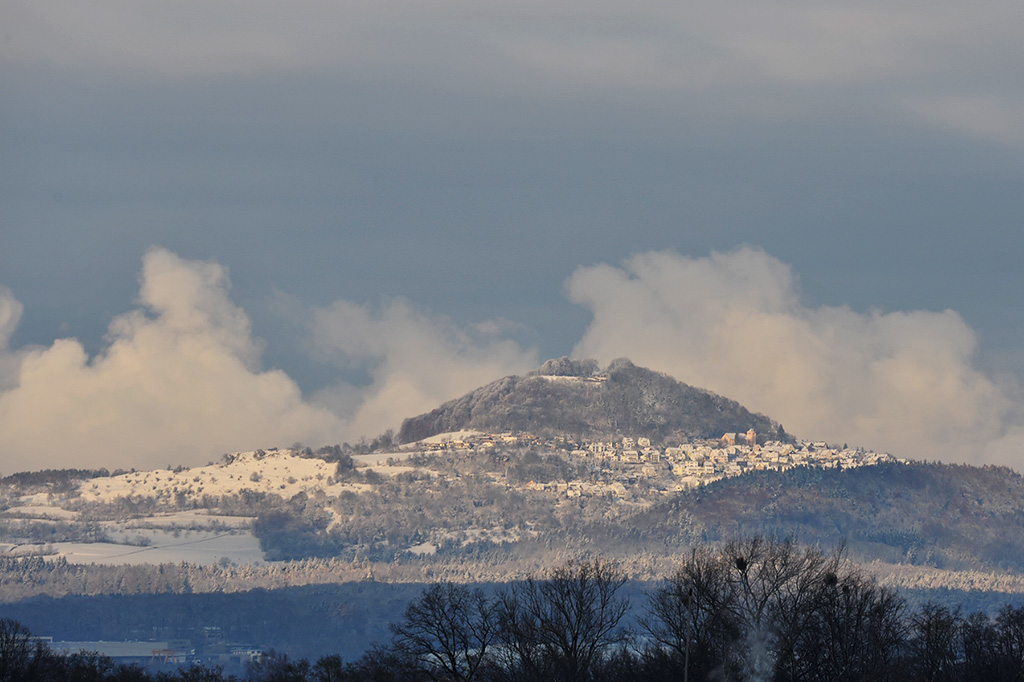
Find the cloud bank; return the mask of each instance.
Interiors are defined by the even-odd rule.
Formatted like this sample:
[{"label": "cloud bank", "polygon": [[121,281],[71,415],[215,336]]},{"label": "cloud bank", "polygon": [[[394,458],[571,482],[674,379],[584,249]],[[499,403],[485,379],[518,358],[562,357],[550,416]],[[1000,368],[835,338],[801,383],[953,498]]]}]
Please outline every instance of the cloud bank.
[{"label": "cloud bank", "polygon": [[[105,350],[91,358],[76,339],[59,339],[48,347],[10,348],[23,307],[9,290],[0,287],[0,473],[53,467],[141,467],[203,463],[225,452],[303,442],[314,446],[371,436],[500,376],[523,372],[540,364],[537,353],[509,340],[510,323],[499,321],[462,327],[443,317],[424,315],[402,299],[375,308],[340,300],[324,307],[298,311],[318,361],[366,374],[367,382],[340,382],[308,397],[285,372],[260,368],[261,344],[253,337],[249,317],[230,300],[227,273],[217,262],[188,261],[157,247],[144,256],[137,308],[111,320]],[[797,280],[789,267],[760,250],[745,248],[696,259],[665,251],[638,254],[619,266],[579,267],[566,284],[571,301],[588,309],[594,318],[572,353],[606,362],[622,355],[693,385],[711,389],[777,419],[798,436],[866,446],[907,457],[1023,466],[1024,430],[1017,388],[1000,383],[973,367],[976,336],[955,311],[858,312],[842,306],[810,307],[801,301]]]},{"label": "cloud bank", "polygon": [[567,283],[569,298],[593,313],[593,320],[573,354],[608,361],[620,355],[691,384],[718,392],[781,421],[791,434],[874,448],[913,458],[1022,465],[1020,450],[1006,447],[1019,438],[1013,404],[997,383],[973,367],[976,336],[955,311],[857,312],[845,307],[809,307],[801,302],[796,278],[786,265],[757,249],[745,248],[695,259],[664,252],[639,254],[620,267],[601,265],[577,269]]},{"label": "cloud bank", "polygon": [[[560,5],[502,0],[485,4],[394,2],[212,2],[156,0],[144,3],[109,0],[84,4],[67,0],[13,0],[4,6],[7,29],[0,42],[0,62],[17,65],[45,65],[70,72],[178,80],[276,76],[335,71],[362,82],[395,83],[421,82],[430,90],[499,92],[504,98],[545,91],[559,98],[606,93],[621,100],[623,90],[653,97],[700,95],[701,100],[715,99],[719,111],[743,110],[753,116],[789,116],[828,109],[828,116],[843,115],[852,100],[862,109],[971,133],[979,132],[972,113],[981,103],[989,120],[982,131],[1000,141],[1020,143],[1018,65],[1024,57],[1024,18],[1015,2],[998,0],[979,11],[976,3],[956,0],[939,4],[871,2],[826,5],[812,0],[791,0],[769,4],[740,0],[679,6],[646,0],[633,3],[575,2]],[[937,115],[930,102],[944,102]]]},{"label": "cloud bank", "polygon": [[304,398],[297,384],[284,371],[260,369],[260,344],[253,338],[249,317],[229,299],[229,282],[224,268],[213,262],[186,261],[158,247],[145,254],[140,281],[139,308],[114,318],[109,327],[107,348],[91,359],[76,339],[60,339],[47,347],[12,350],[8,344],[23,309],[8,289],[0,291],[0,473],[54,467],[143,467],[204,463],[226,452],[304,442],[315,446],[375,435],[400,420],[498,376],[508,368],[523,369],[537,359],[509,342],[481,340],[447,322],[416,315],[405,304],[394,304],[377,316],[343,301],[316,313],[316,342],[332,353],[344,352],[373,366],[374,383],[366,387],[339,385],[328,394],[349,396],[346,408]]},{"label": "cloud bank", "polygon": [[[91,359],[76,339],[58,339],[50,347],[21,350],[0,349],[6,363],[16,365],[10,386],[0,395],[3,473],[29,469],[79,466],[142,467],[205,462],[228,451],[279,443],[287,446],[298,436],[323,439],[340,431],[340,420],[326,410],[305,403],[296,384],[282,372],[258,370],[259,347],[251,337],[249,318],[229,300],[226,273],[217,263],[186,262],[166,250],[154,249],[145,254],[138,309],[114,318],[109,327],[107,349]],[[0,310],[18,306],[8,291]]]}]

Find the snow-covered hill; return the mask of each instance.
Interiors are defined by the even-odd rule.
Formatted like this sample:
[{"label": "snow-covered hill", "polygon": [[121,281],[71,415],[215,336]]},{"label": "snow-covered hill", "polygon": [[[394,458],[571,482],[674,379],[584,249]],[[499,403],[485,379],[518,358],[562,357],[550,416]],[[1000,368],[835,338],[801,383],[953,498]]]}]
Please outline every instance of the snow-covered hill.
[{"label": "snow-covered hill", "polygon": [[[335,477],[337,464],[313,457],[302,457],[290,450],[264,450],[227,455],[221,463],[199,467],[170,470],[139,471],[82,480],[74,489],[58,494],[48,491],[31,491],[8,501],[0,519],[6,525],[7,542],[0,542],[0,554],[15,556],[39,554],[50,557],[64,557],[71,563],[131,564],[188,562],[200,564],[223,563],[264,563],[259,543],[250,531],[253,517],[223,514],[211,501],[248,492],[272,494],[287,500],[301,493],[336,496],[346,491],[358,492],[371,487],[359,482],[338,482]],[[185,511],[125,514],[125,518],[95,520],[97,505],[134,505],[143,509],[173,505]],[[62,532],[53,531],[54,541],[38,541],[39,527],[43,522],[66,529]],[[406,467],[381,468],[391,473],[400,473]]]},{"label": "snow-covered hill", "polygon": [[257,451],[229,455],[224,462],[195,468],[133,472],[117,476],[91,479],[81,484],[80,488],[82,501],[108,502],[117,498],[136,495],[171,501],[180,496],[190,500],[201,500],[203,496],[237,495],[246,490],[254,492],[271,493],[287,498],[303,492],[308,494],[321,489],[333,497],[346,489],[361,489],[366,486],[358,484],[333,483],[337,465],[315,458],[300,457],[290,450]]}]

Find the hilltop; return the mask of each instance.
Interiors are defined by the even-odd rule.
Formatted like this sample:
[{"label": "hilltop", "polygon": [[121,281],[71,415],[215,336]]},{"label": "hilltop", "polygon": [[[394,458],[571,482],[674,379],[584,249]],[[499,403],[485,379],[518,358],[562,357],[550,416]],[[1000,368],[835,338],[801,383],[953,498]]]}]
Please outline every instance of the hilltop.
[{"label": "hilltop", "polygon": [[745,432],[750,428],[770,440],[788,439],[782,426],[765,415],[752,413],[737,402],[703,389],[693,387],[660,373],[637,366],[625,359],[615,360],[603,371],[595,360],[560,359],[547,361],[542,367],[524,376],[509,376],[486,385],[429,412],[403,421],[398,438],[401,443],[410,443],[441,433],[468,430],[499,432],[528,432],[543,436],[562,434],[592,440],[637,433],[659,443],[669,438],[680,440],[718,437],[727,432]]}]

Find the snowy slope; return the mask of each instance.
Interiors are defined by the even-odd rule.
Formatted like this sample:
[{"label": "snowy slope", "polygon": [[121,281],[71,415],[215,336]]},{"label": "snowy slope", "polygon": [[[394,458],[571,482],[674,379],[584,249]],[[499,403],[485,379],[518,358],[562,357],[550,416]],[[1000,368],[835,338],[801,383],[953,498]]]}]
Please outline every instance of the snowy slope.
[{"label": "snowy slope", "polygon": [[289,450],[277,450],[264,453],[260,451],[240,453],[228,457],[230,461],[177,471],[165,470],[143,471],[85,481],[80,486],[81,500],[86,501],[111,501],[119,497],[139,495],[172,501],[179,494],[189,499],[199,500],[204,496],[236,495],[244,490],[277,494],[287,499],[299,493],[321,490],[333,496],[345,490],[364,489],[364,485],[356,484],[332,483],[336,465],[320,459],[299,457]]},{"label": "snowy slope", "polygon": [[[140,471],[82,481],[73,493],[57,496],[43,492],[25,495],[14,501],[0,516],[16,529],[22,524],[45,522],[73,523],[85,519],[82,512],[95,503],[114,503],[121,499],[153,499],[160,503],[176,503],[178,507],[201,502],[206,498],[235,495],[247,491],[275,494],[287,499],[297,494],[321,491],[329,496],[367,489],[366,484],[334,482],[336,464],[315,458],[300,457],[290,450],[256,451],[228,455],[221,463],[187,469]],[[178,562],[185,561],[202,564],[219,562],[246,563],[264,563],[258,540],[249,532],[253,518],[221,515],[204,508],[113,521],[92,522],[109,542],[0,542],[0,554],[17,555],[41,554],[51,557],[64,557],[72,563],[128,564]],[[397,473],[405,467],[382,468],[385,473]]]}]

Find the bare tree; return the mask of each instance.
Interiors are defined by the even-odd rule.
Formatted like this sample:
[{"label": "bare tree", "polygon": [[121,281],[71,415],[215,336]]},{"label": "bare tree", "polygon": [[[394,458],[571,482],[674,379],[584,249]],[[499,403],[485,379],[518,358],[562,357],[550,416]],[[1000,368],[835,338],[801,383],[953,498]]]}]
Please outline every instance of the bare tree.
[{"label": "bare tree", "polygon": [[1013,607],[1008,605],[1000,609],[995,623],[998,634],[998,656],[1000,663],[1000,673],[1004,679],[1024,680],[1024,607]]},{"label": "bare tree", "polygon": [[685,680],[706,678],[712,669],[723,666],[730,645],[738,638],[739,632],[735,609],[735,595],[728,579],[727,558],[705,546],[692,549],[689,559],[680,568],[649,596],[647,615],[640,619],[640,626],[656,645],[655,653],[666,652],[678,676]]},{"label": "bare tree", "polygon": [[695,548],[680,569],[650,596],[648,612],[640,624],[655,645],[649,652],[652,660],[668,658],[668,666],[681,679],[706,679],[712,675],[733,679],[773,679],[783,681],[886,679],[880,671],[894,669],[905,634],[903,626],[904,600],[860,576],[843,558],[843,547],[827,555],[815,548],[800,547],[793,542],[756,537],[730,543],[717,550],[706,547]]},{"label": "bare tree", "polygon": [[627,633],[619,626],[629,607],[628,600],[618,595],[626,579],[617,567],[607,562],[596,560],[592,562],[571,562],[555,570],[544,580],[531,578],[514,586],[502,594],[499,600],[500,625],[503,638],[503,652],[511,656],[509,669],[527,679],[543,678],[576,682],[591,679],[597,665],[613,646],[625,641]]},{"label": "bare tree", "polygon": [[910,619],[910,633],[907,645],[907,661],[910,671],[908,678],[937,682],[957,679],[957,662],[962,659],[962,641],[960,634],[963,624],[963,618],[958,607],[954,609],[932,602],[927,602]]},{"label": "bare tree", "polygon": [[829,579],[834,579],[841,562],[840,551],[827,558],[819,549],[809,547],[801,548],[793,541],[778,541],[761,537],[727,543],[722,552],[728,558],[729,580],[734,593],[734,613],[746,641],[740,650],[743,654],[734,661],[742,673],[755,677],[767,677],[776,666],[782,671],[785,679],[799,679],[796,669],[803,664],[795,657],[797,640],[812,624],[821,586]]},{"label": "bare tree", "polygon": [[429,586],[421,596],[408,605],[402,622],[393,627],[396,645],[417,660],[425,673],[433,680],[454,680],[460,682],[468,682],[476,678],[495,636],[495,620],[492,603],[481,590],[442,581]]},{"label": "bare tree", "polygon": [[41,654],[45,653],[42,645],[25,626],[19,622],[9,618],[1,618],[0,623],[0,682],[14,682],[32,678],[31,671],[34,660],[41,658]]},{"label": "bare tree", "polygon": [[845,570],[838,575],[827,574],[815,600],[813,616],[793,643],[793,655],[787,658],[789,665],[783,672],[782,679],[824,681],[831,680],[883,680],[898,679],[897,666],[906,634],[904,620],[905,602],[893,591],[879,586],[852,570]]}]

